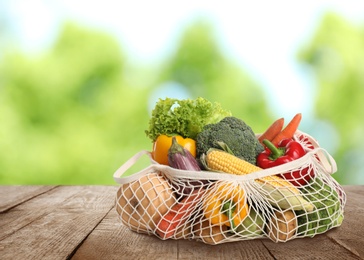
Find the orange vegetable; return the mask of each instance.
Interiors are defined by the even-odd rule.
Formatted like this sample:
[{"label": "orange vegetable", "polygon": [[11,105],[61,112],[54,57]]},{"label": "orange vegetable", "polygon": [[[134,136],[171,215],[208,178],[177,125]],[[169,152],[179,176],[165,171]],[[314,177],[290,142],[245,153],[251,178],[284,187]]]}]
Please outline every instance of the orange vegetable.
[{"label": "orange vegetable", "polygon": [[271,142],[276,146],[280,143],[279,142],[283,140],[284,139],[291,139],[297,130],[302,118],[302,114],[301,113],[297,113],[287,125],[279,134],[275,136]]},{"label": "orange vegetable", "polygon": [[268,128],[258,139],[260,143],[262,143],[264,139],[269,139],[267,140],[272,141],[276,135],[277,135],[282,131],[284,124],[284,118],[279,118],[271,124]]},{"label": "orange vegetable", "polygon": [[[159,135],[153,145],[153,147],[152,156],[155,161],[161,164],[168,165],[168,152],[172,144],[172,136],[163,135]],[[174,136],[179,144],[189,151],[195,158],[196,156],[196,144],[195,140],[188,138],[184,138],[181,136],[176,135],[178,136]]]}]

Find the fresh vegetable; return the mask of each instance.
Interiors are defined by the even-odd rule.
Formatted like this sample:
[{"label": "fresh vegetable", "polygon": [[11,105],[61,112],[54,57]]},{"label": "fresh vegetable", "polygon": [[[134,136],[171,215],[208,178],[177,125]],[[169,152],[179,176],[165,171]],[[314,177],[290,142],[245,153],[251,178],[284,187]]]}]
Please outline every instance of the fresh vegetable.
[{"label": "fresh vegetable", "polygon": [[[255,180],[255,183],[259,192],[273,205],[285,209],[295,209],[293,210],[305,209],[308,211],[312,211],[314,207],[302,197],[300,191],[292,184],[286,180],[276,175],[269,175]],[[210,170],[240,175],[243,175],[262,170],[261,168],[247,162],[227,152],[216,149],[212,149],[207,152],[208,153],[200,158],[205,167]]]},{"label": "fresh vegetable", "polygon": [[195,140],[188,138],[184,138],[181,136],[175,136],[159,135],[153,145],[153,149],[152,154],[153,159],[160,164],[169,165],[168,156],[168,152],[170,148],[172,145],[172,138],[174,137],[178,143],[179,144],[184,148],[190,152],[193,157],[196,157],[196,144]]},{"label": "fresh vegetable", "polygon": [[180,225],[179,227],[174,234],[173,238],[176,239],[187,239],[191,238],[191,237],[193,233],[193,228],[192,224],[194,223],[186,223],[188,224]]},{"label": "fresh vegetable", "polygon": [[168,165],[174,168],[184,170],[188,170],[201,171],[201,169],[198,164],[196,158],[192,155],[190,151],[178,143],[177,138],[178,137],[172,137],[172,144],[169,149],[168,152]]},{"label": "fresh vegetable", "polygon": [[285,139],[280,142],[278,146],[276,146],[268,140],[266,139],[262,141],[266,147],[265,151],[259,154],[257,158],[257,165],[264,169],[273,167],[287,163],[302,157],[306,154],[306,153],[301,144],[291,139]]},{"label": "fresh vegetable", "polygon": [[208,150],[206,154],[202,154],[200,159],[202,164],[208,170],[217,171],[225,173],[230,173],[234,174],[243,175],[262,170],[262,169],[257,166],[246,161],[226,151],[219,149],[215,149],[213,148]]},{"label": "fresh vegetable", "polygon": [[[288,163],[304,156],[306,153],[304,149],[300,143],[295,141],[291,139],[285,139],[280,142],[278,146],[276,146],[268,140],[266,139],[262,141],[266,147],[265,151],[259,154],[257,158],[257,165],[264,169],[273,167]],[[302,169],[281,174],[280,175],[284,178],[289,181],[296,186],[301,186],[306,185],[309,180],[312,179],[314,173],[313,170],[307,167]]]},{"label": "fresh vegetable", "polygon": [[[256,188],[261,195],[268,202],[275,207],[283,210],[287,209],[296,210],[305,210],[309,212],[313,211],[315,207],[312,203],[304,198],[300,190],[291,188],[294,187],[291,183],[281,178],[285,182],[274,180],[264,182],[260,182],[256,181],[255,184],[257,185]],[[287,186],[287,182],[288,183],[293,186]],[[276,176],[269,176],[272,177],[280,177]]]},{"label": "fresh vegetable", "polygon": [[248,213],[248,205],[246,201],[246,197],[244,191],[238,186],[234,186],[233,183],[225,182],[218,182],[213,190],[208,194],[206,196],[203,202],[204,214],[211,224],[226,225],[226,226],[234,228],[240,224],[246,217]]},{"label": "fresh vegetable", "polygon": [[131,183],[122,185],[117,192],[117,198],[119,198],[116,204],[116,209],[121,217],[122,222],[133,230],[146,233],[151,230],[153,231],[158,221],[169,209],[176,201],[172,192],[172,188],[166,180],[158,173],[150,173]]},{"label": "fresh vegetable", "polygon": [[250,206],[249,214],[239,226],[234,230],[238,235],[243,237],[246,238],[250,238],[257,237],[262,235],[264,230],[264,219],[262,215],[256,210],[251,207]]},{"label": "fresh vegetable", "polygon": [[193,226],[194,232],[195,235],[205,243],[210,244],[217,244],[227,238],[227,230],[228,230],[227,226],[223,225],[211,225],[211,224],[208,219],[207,219],[203,217],[201,219],[197,220],[197,223]]},{"label": "fresh vegetable", "polygon": [[264,150],[264,147],[260,144],[251,127],[247,125],[244,121],[235,117],[226,117],[219,122],[214,124],[207,125],[202,129],[204,130],[197,135],[196,145],[197,153],[197,157],[199,157],[207,152],[211,148],[220,148],[220,143],[227,145],[234,155],[247,161],[255,165],[257,155]]},{"label": "fresh vegetable", "polygon": [[198,192],[194,192],[187,196],[180,202],[178,202],[164,215],[162,217],[158,223],[156,230],[156,232],[161,238],[166,239],[172,237],[176,232],[188,219],[196,208],[197,203],[199,202],[201,198],[203,193]]},{"label": "fresh vegetable", "polygon": [[342,222],[344,217],[343,212],[343,208],[341,204],[340,198],[336,190],[327,183],[326,183],[319,178],[315,178],[303,189],[304,197],[315,205],[316,209],[312,212],[308,213],[304,211],[297,211],[299,229],[298,227],[298,234],[301,236],[313,236],[316,234],[323,233],[333,227],[340,226]]},{"label": "fresh vegetable", "polygon": [[[172,141],[172,145],[168,152],[168,161],[170,166],[174,168],[182,170],[197,171],[202,171],[196,159],[187,149],[183,147],[177,142],[177,138],[173,136]],[[199,189],[203,188],[203,186],[209,182],[206,180],[182,180],[180,181],[175,181],[171,184],[177,189],[177,194],[185,195],[189,195],[195,188]]]},{"label": "fresh vegetable", "polygon": [[284,124],[284,118],[279,118],[271,124],[265,132],[258,137],[259,142],[262,144],[263,144],[262,140],[266,139],[270,141],[273,140],[274,137],[282,131]]},{"label": "fresh vegetable", "polygon": [[158,136],[162,134],[170,136],[175,135],[180,135],[185,138],[195,139],[198,133],[201,132],[203,127],[207,124],[217,123],[226,116],[231,116],[231,112],[223,109],[219,103],[213,103],[203,98],[200,97],[196,99],[184,99],[182,100],[170,98],[163,99],[159,99],[154,108],[149,123],[149,128],[145,131],[147,135],[154,143]]},{"label": "fresh vegetable", "polygon": [[297,219],[295,214],[292,210],[288,210],[283,212],[276,211],[272,216],[267,226],[267,231],[269,238],[275,242],[279,242],[286,241],[293,237],[296,234],[298,225],[297,223]]},{"label": "fresh vegetable", "polygon": [[302,118],[302,114],[301,113],[297,113],[299,114],[296,114],[282,131],[274,137],[274,139],[270,141],[275,145],[278,145],[280,141],[281,141],[284,139],[289,139],[293,138],[295,132],[297,131]]}]

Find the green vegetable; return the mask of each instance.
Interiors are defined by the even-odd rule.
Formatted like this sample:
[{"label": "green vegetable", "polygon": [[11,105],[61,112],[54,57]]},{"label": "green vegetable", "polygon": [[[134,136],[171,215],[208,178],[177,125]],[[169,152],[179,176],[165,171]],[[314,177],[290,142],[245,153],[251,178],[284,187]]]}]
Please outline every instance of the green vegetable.
[{"label": "green vegetable", "polygon": [[196,139],[197,134],[199,133],[206,124],[216,123],[227,116],[231,116],[231,112],[223,109],[219,103],[213,103],[203,98],[200,97],[196,99],[186,99],[182,100],[170,98],[160,99],[156,104],[152,112],[152,116],[149,122],[149,129],[145,131],[147,136],[154,142],[160,134],[164,134],[169,136],[174,135],[180,135],[186,138]]},{"label": "green vegetable", "polygon": [[264,220],[262,216],[256,210],[251,207],[250,210],[249,214],[244,220],[234,231],[236,233],[241,236],[246,238],[251,237],[257,237],[262,235],[263,234],[264,226]]},{"label": "green vegetable", "polygon": [[340,226],[343,220],[343,212],[338,194],[335,189],[330,187],[329,185],[318,178],[314,178],[316,179],[311,180],[310,184],[302,189],[305,199],[311,202],[317,208],[313,211],[308,214],[304,211],[297,211],[299,229],[298,227],[298,236],[313,236],[316,234],[323,233],[331,228],[336,226]]},{"label": "green vegetable", "polygon": [[220,143],[225,143],[234,155],[245,160],[255,165],[257,155],[263,151],[264,147],[259,142],[250,126],[249,126],[242,120],[235,117],[226,117],[217,123],[206,125],[203,129],[203,131],[197,135],[196,146],[196,151],[198,159],[202,154],[206,154],[210,148],[216,148],[221,149]]}]

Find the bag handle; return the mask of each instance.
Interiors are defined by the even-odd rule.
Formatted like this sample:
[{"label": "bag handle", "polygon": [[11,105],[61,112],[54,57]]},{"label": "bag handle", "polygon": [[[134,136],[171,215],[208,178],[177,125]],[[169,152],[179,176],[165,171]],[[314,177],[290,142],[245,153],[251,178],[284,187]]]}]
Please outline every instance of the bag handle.
[{"label": "bag handle", "polygon": [[150,151],[142,150],[133,156],[121,166],[117,169],[113,175],[114,181],[120,184],[125,184],[138,179],[144,175],[152,171],[153,169],[153,164],[152,164],[138,172],[129,176],[123,177],[121,177],[124,173],[134,165],[142,156],[146,155],[152,160]]},{"label": "bag handle", "polygon": [[316,153],[320,160],[322,168],[327,172],[332,174],[336,172],[337,170],[337,165],[334,159],[333,158],[325,149],[321,148],[317,140],[310,135],[301,131],[297,130],[295,135],[300,135],[306,137],[307,139],[311,144],[314,148],[312,152]]},{"label": "bag handle", "polygon": [[321,148],[316,148],[315,150],[317,151],[317,155],[319,158],[321,163],[319,165],[323,166],[323,169],[327,172],[331,174],[337,172],[337,165],[335,160],[334,159],[325,149]]},{"label": "bag handle", "polygon": [[[151,152],[143,150],[134,155],[121,166],[117,169],[113,175],[115,182],[121,184],[126,184],[136,180],[149,173],[158,171],[162,171],[164,175],[176,176],[184,178],[196,179],[196,171],[181,170],[173,168],[169,166],[157,163],[158,162],[154,161],[151,155]],[[125,177],[121,176],[129,169],[144,155],[148,156],[152,164],[136,173]],[[198,176],[199,179],[207,179],[205,180],[214,179],[218,179],[218,176],[222,175],[224,176],[228,174],[223,174],[215,172],[204,171],[202,177]],[[221,178],[224,179],[224,177]]]}]

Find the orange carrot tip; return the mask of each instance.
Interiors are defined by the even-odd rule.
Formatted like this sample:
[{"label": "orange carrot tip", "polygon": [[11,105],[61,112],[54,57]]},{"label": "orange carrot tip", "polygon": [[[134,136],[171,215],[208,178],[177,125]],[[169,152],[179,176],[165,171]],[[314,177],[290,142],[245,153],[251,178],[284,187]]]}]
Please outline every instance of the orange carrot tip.
[{"label": "orange carrot tip", "polygon": [[299,126],[302,119],[302,115],[301,113],[297,113],[291,120],[287,125],[280,133],[275,136],[271,142],[275,145],[278,145],[281,140],[285,139],[289,139],[293,138],[294,133],[297,131]]},{"label": "orange carrot tip", "polygon": [[262,143],[264,139],[269,139],[267,140],[272,141],[274,137],[282,131],[284,124],[284,118],[279,118],[272,123],[263,134],[259,136],[258,140]]}]

